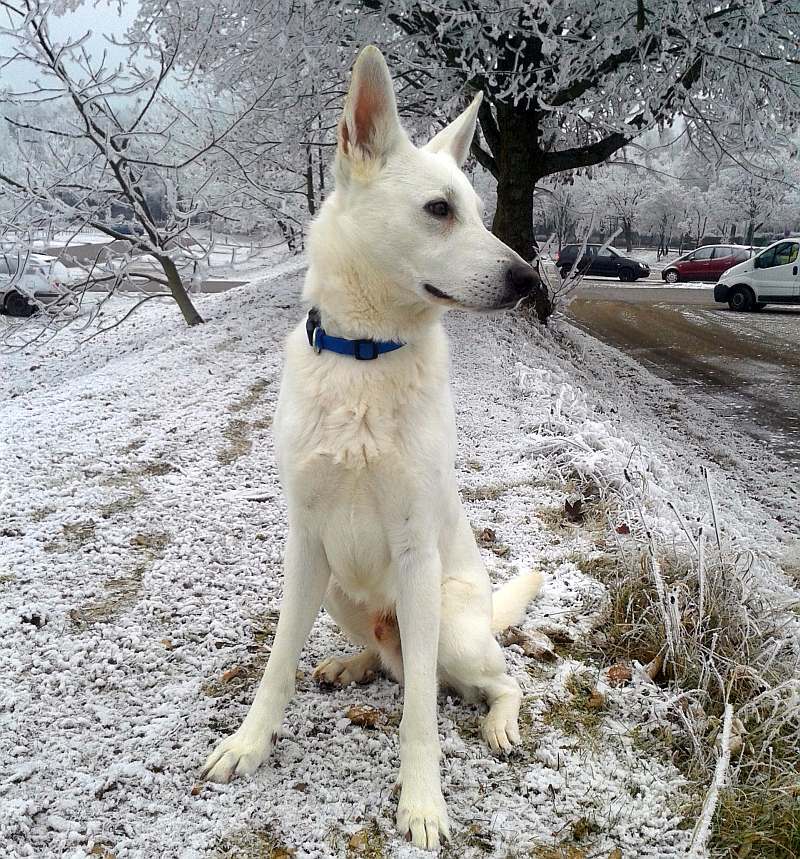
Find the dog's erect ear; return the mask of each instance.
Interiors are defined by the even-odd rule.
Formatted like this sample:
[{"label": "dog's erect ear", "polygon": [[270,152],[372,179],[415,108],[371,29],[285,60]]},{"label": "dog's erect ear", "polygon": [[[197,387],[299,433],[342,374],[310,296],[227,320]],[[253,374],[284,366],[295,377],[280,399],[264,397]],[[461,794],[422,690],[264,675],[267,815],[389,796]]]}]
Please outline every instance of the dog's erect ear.
[{"label": "dog's erect ear", "polygon": [[483,97],[483,92],[478,92],[469,106],[454,120],[434,136],[423,149],[434,152],[445,152],[451,155],[460,168],[468,156],[475,131],[478,113]]},{"label": "dog's erect ear", "polygon": [[384,159],[396,144],[402,132],[397,112],[396,101],[388,68],[382,53],[370,44],[361,51],[353,67],[351,82],[344,109],[338,128],[338,145],[340,155],[346,159],[369,162]]}]

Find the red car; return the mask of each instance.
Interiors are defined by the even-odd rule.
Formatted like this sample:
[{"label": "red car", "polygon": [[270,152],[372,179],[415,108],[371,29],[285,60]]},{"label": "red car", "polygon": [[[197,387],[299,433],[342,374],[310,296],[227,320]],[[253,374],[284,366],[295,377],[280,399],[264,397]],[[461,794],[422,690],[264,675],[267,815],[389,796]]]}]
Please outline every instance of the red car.
[{"label": "red car", "polygon": [[703,281],[716,282],[724,272],[733,266],[749,259],[752,255],[752,249],[746,246],[732,245],[710,245],[701,247],[683,255],[673,262],[668,264],[662,271],[662,280],[672,284],[682,281]]}]

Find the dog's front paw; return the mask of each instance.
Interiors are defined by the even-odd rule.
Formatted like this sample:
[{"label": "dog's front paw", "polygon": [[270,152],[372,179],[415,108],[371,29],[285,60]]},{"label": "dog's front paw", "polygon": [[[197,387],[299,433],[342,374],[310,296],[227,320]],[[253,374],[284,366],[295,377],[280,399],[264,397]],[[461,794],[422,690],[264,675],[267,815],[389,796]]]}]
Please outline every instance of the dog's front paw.
[{"label": "dog's front paw", "polygon": [[252,775],[268,756],[274,740],[268,733],[257,732],[247,729],[243,725],[233,734],[218,744],[207,760],[201,774],[201,778],[220,783],[227,783],[237,777]]},{"label": "dog's front paw", "polygon": [[397,826],[400,833],[416,847],[432,850],[438,850],[440,846],[440,839],[449,839],[449,826],[447,809],[438,784],[434,790],[423,791],[404,784],[402,788],[397,814]]}]

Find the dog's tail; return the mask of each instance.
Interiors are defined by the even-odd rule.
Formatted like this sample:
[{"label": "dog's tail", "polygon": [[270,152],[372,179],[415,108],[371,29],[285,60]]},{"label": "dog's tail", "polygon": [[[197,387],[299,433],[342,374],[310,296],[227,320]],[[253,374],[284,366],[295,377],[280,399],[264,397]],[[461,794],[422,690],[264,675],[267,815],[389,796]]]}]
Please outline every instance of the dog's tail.
[{"label": "dog's tail", "polygon": [[527,606],[540,590],[543,578],[539,572],[531,571],[517,576],[493,593],[492,632],[498,633],[513,625],[519,624],[524,616]]}]

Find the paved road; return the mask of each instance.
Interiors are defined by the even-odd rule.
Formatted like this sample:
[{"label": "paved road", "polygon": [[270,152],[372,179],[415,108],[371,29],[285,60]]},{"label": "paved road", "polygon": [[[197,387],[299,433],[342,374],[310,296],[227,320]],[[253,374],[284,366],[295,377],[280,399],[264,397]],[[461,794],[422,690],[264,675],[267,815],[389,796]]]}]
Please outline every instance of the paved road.
[{"label": "paved road", "polygon": [[689,395],[700,400],[737,427],[769,445],[777,453],[800,469],[800,308],[769,307],[760,313],[736,314],[713,302],[713,288],[647,287],[617,287],[612,280],[601,284],[583,282],[569,310],[570,317],[583,329],[634,357],[660,376],[684,387]]}]

